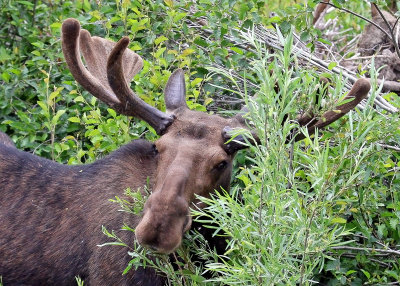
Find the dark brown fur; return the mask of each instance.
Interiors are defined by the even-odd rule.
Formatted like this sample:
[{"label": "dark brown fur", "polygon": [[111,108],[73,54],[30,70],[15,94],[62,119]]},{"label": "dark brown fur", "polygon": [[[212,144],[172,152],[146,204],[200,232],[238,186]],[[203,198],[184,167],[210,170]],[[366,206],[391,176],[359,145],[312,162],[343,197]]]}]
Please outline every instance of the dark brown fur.
[{"label": "dark brown fur", "polygon": [[[0,144],[0,184],[1,188],[0,207],[1,234],[0,239],[0,273],[3,277],[4,285],[76,285],[74,277],[80,275],[89,285],[105,285],[103,281],[113,281],[113,285],[132,285],[126,281],[136,280],[133,272],[125,277],[121,274],[128,261],[127,248],[109,247],[100,248],[96,245],[106,242],[106,238],[101,231],[102,225],[114,230],[128,242],[133,242],[134,234],[119,231],[124,221],[134,226],[138,222],[118,210],[119,206],[108,201],[116,195],[121,195],[121,191],[128,187],[135,189],[142,187],[155,171],[157,164],[156,155],[151,143],[141,140],[132,142],[109,156],[90,165],[78,166],[64,166],[13,148]],[[147,278],[137,285],[146,285]],[[132,172],[135,176],[126,176],[128,172]]]}]

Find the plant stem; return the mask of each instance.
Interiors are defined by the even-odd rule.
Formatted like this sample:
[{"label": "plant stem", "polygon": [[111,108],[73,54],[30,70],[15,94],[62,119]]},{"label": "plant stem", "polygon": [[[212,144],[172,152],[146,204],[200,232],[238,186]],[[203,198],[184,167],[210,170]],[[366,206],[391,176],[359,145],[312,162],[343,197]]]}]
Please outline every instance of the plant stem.
[{"label": "plant stem", "polygon": [[390,249],[386,249],[368,248],[355,247],[347,246],[335,246],[337,247],[333,247],[330,249],[340,250],[344,250],[359,251],[372,252],[376,252],[400,256],[400,251]]}]

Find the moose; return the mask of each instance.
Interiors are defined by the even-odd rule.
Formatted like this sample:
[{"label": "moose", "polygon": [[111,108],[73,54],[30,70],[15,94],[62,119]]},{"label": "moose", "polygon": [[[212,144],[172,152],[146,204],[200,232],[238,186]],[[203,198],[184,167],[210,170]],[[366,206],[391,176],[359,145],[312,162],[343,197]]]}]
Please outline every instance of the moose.
[{"label": "moose", "polygon": [[[117,43],[91,35],[74,19],[66,19],[62,26],[62,47],[66,62],[75,80],[93,95],[121,114],[137,117],[145,121],[161,136],[156,142],[135,139],[109,155],[90,164],[67,166],[18,150],[4,133],[0,133],[0,272],[4,285],[75,285],[75,276],[79,276],[85,281],[85,285],[162,285],[164,277],[147,267],[121,275],[129,260],[127,249],[115,247],[97,247],[108,240],[101,231],[101,226],[114,231],[125,242],[136,241],[140,244],[159,253],[170,254],[181,244],[184,233],[191,228],[190,208],[194,205],[200,205],[196,196],[207,196],[216,189],[229,189],[233,158],[237,151],[247,146],[243,144],[244,136],[238,136],[232,140],[232,129],[249,128],[241,114],[228,118],[191,110],[187,107],[184,73],[182,69],[178,69],[171,74],[164,91],[166,112],[162,112],[141,100],[130,88],[128,83],[142,67],[142,59],[135,53],[127,48],[129,40],[126,36]],[[308,114],[299,119],[299,125],[307,126],[309,134],[333,122],[354,108],[368,93],[370,86],[367,80],[359,79],[345,98],[344,103],[323,114],[320,119]],[[118,212],[119,206],[108,200],[121,195],[127,189],[142,191],[144,186],[149,186],[151,192],[144,206],[143,213],[139,216]],[[135,233],[121,230],[124,223],[134,226]],[[293,140],[301,140],[303,136],[295,136]],[[85,66],[81,58],[81,52],[85,61]]]}]

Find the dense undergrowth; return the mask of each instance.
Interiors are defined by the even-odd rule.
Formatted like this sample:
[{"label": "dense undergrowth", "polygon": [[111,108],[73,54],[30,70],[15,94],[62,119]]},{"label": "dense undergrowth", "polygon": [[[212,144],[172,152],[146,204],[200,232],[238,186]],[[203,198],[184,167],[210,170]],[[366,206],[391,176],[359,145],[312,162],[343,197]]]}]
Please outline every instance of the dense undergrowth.
[{"label": "dense undergrowth", "polygon": [[[187,101],[190,108],[204,111],[225,113],[240,108],[240,103],[246,101],[250,109],[249,118],[262,142],[237,155],[231,191],[218,193],[211,199],[206,199],[207,211],[192,210],[197,219],[215,229],[215,235],[226,235],[228,244],[226,251],[218,256],[200,235],[193,232],[186,235],[184,245],[177,251],[181,259],[177,266],[170,263],[170,257],[161,256],[154,260],[147,260],[147,251],[139,247],[132,255],[131,268],[147,263],[168,274],[170,285],[310,285],[316,283],[324,285],[395,285],[400,279],[400,198],[399,153],[381,146],[395,144],[400,141],[399,116],[374,108],[373,98],[379,87],[374,85],[367,109],[355,111],[336,122],[319,137],[308,137],[300,143],[286,143],[287,136],[296,126],[293,120],[301,109],[306,109],[316,101],[326,108],[343,96],[343,77],[326,74],[334,84],[328,91],[332,100],[318,98],[318,75],[315,71],[302,69],[292,51],[291,23],[299,30],[303,40],[318,40],[319,32],[310,28],[312,0],[309,7],[287,2],[230,0],[214,1],[160,1],[12,1],[2,0],[0,6],[0,130],[10,135],[19,148],[63,163],[74,164],[90,162],[107,154],[130,140],[140,138],[156,140],[155,132],[142,122],[116,114],[77,85],[68,71],[61,52],[60,29],[63,19],[76,17],[91,34],[117,40],[127,34],[131,40],[130,47],[144,58],[144,68],[134,79],[132,87],[145,101],[163,110],[162,91],[171,72],[178,67],[186,69]],[[281,40],[285,49],[279,53],[257,45],[255,49],[248,49],[247,43],[253,43],[251,27],[261,23],[271,28],[276,24],[282,33]],[[348,14],[338,13],[345,30],[357,23],[349,34],[361,31],[363,21],[351,19]],[[244,82],[232,76],[231,70],[248,80]],[[357,5],[349,3],[352,9],[364,9],[366,4]],[[271,11],[277,12],[276,16],[267,17]],[[192,257],[202,257],[202,264]],[[247,97],[257,95],[255,102]]]}]

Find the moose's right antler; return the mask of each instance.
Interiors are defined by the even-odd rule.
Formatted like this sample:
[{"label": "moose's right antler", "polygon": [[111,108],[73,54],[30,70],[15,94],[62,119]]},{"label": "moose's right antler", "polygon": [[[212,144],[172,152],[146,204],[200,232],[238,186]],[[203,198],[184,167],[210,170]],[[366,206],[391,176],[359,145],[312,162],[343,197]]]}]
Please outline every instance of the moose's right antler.
[{"label": "moose's right antler", "polygon": [[[173,115],[168,115],[149,105],[142,100],[129,88],[128,84],[135,74],[137,74],[143,65],[142,59],[135,53],[127,48],[129,40],[126,36],[117,43],[98,37],[92,37],[89,32],[85,30],[81,30],[79,22],[71,18],[64,21],[62,27],[62,46],[65,59],[72,74],[79,83],[94,96],[101,100],[119,113],[126,115],[137,117],[145,121],[156,130],[159,135],[163,134],[174,119]],[[86,70],[81,60],[79,49],[80,49],[84,57],[87,66]]]}]

